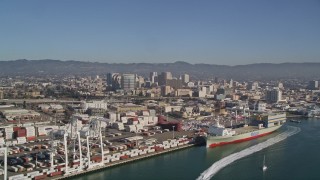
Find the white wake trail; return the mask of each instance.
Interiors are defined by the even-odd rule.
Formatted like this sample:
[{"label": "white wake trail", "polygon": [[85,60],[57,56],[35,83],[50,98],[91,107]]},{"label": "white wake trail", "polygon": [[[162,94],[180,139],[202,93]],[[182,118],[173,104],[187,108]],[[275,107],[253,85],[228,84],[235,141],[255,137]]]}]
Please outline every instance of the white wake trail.
[{"label": "white wake trail", "polygon": [[208,180],[210,179],[218,172],[223,168],[235,161],[249,155],[259,151],[270,146],[279,142],[291,136],[300,132],[301,130],[300,128],[291,126],[288,126],[286,131],[276,136],[256,145],[250,147],[239,152],[235,153],[223,158],[215,163],[201,174],[197,179],[198,180]]}]

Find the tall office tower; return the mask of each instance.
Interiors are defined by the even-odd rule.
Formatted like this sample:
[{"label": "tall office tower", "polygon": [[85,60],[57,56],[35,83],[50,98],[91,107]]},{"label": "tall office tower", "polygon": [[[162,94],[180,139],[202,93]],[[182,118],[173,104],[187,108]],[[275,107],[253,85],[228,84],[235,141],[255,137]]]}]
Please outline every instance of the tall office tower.
[{"label": "tall office tower", "polygon": [[134,87],[140,88],[145,85],[145,81],[144,77],[136,75],[136,86]]},{"label": "tall office tower", "polygon": [[308,89],[313,90],[319,89],[318,81],[314,80],[313,81],[309,81]]},{"label": "tall office tower", "polygon": [[107,84],[108,86],[112,86],[112,73],[107,73]]},{"label": "tall office tower", "polygon": [[190,78],[188,74],[184,74],[183,76],[182,74],[182,82],[186,84],[186,83],[190,82]]},{"label": "tall office tower", "polygon": [[150,75],[150,79],[151,83],[153,83],[157,82],[157,78],[158,78],[157,72],[151,72]]},{"label": "tall office tower", "polygon": [[165,72],[161,73],[164,74],[166,80],[170,80],[174,77],[172,77],[172,73],[170,72]]},{"label": "tall office tower", "polygon": [[135,74],[123,74],[121,80],[121,85],[122,89],[127,90],[134,90],[135,88],[136,83],[136,79]]},{"label": "tall office tower", "polygon": [[267,91],[266,96],[266,101],[270,103],[276,103],[282,99],[282,91],[277,88],[273,88],[275,89],[269,90]]},{"label": "tall office tower", "polygon": [[166,85],[166,81],[169,80],[173,79],[172,78],[172,76],[171,72],[162,72],[158,77],[158,82],[160,86],[165,85]]},{"label": "tall office tower", "polygon": [[232,88],[233,86],[233,80],[231,79],[229,83],[229,87]]},{"label": "tall office tower", "polygon": [[121,75],[118,73],[113,73],[112,76],[112,89],[115,90],[122,88],[121,87]]}]

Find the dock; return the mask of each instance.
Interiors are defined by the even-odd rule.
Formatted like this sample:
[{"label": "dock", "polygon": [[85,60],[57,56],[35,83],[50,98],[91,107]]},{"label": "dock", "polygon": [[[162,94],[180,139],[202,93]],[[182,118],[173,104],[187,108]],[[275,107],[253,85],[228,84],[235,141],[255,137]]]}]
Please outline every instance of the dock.
[{"label": "dock", "polygon": [[93,172],[102,170],[108,168],[116,166],[118,166],[133,162],[140,160],[149,158],[163,154],[167,153],[184,149],[189,148],[195,146],[195,144],[187,144],[185,145],[179,146],[167,149],[160,151],[156,151],[156,152],[140,156],[134,157],[127,159],[114,162],[106,164],[103,166],[101,166],[93,168],[70,174],[52,178],[48,178],[48,179],[59,180],[65,179],[89,173],[93,173]]}]

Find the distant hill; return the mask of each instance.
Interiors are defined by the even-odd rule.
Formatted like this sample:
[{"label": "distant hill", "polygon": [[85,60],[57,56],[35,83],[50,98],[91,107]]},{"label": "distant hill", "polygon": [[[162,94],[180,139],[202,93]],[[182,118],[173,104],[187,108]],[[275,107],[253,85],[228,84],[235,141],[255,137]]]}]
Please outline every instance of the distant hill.
[{"label": "distant hill", "polygon": [[320,79],[320,63],[287,63],[275,64],[267,63],[231,66],[207,64],[191,64],[179,61],[172,63],[131,63],[127,64],[119,63],[101,63],[91,62],[71,61],[49,60],[15,60],[13,61],[0,61],[0,76],[17,75],[95,75],[104,75],[109,72],[130,73],[135,73],[141,75],[148,76],[150,72],[155,71],[159,73],[167,71],[172,72],[177,77],[182,74],[187,73],[191,75],[192,79],[197,79],[217,77],[226,78],[232,78],[236,80],[244,80],[277,79],[281,78],[285,79],[289,78],[306,79]]}]

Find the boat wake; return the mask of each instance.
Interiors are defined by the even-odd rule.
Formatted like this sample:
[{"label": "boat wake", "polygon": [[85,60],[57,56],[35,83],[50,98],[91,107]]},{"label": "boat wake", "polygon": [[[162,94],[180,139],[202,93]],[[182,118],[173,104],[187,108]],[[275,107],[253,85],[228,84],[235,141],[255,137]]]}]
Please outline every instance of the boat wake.
[{"label": "boat wake", "polygon": [[215,174],[228,165],[237,160],[254,153],[259,151],[272,145],[284,140],[285,139],[291,136],[300,132],[301,130],[300,128],[291,126],[288,126],[286,131],[276,136],[256,145],[250,147],[239,152],[235,153],[223,158],[215,163],[201,174],[197,179],[198,180],[208,180],[212,178]]}]

